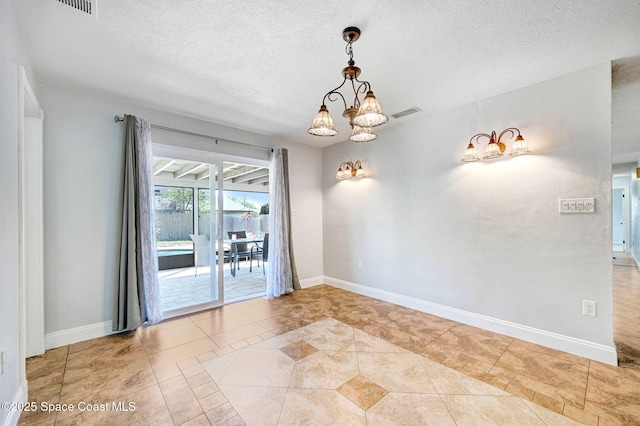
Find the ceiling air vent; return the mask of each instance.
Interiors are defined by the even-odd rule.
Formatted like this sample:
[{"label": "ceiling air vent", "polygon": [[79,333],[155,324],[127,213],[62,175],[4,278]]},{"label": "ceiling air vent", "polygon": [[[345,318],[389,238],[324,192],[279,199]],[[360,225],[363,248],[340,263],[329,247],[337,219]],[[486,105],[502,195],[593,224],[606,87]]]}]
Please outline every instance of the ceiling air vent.
[{"label": "ceiling air vent", "polygon": [[61,3],[65,4],[90,15],[95,15],[97,11],[97,0],[57,0]]},{"label": "ceiling air vent", "polygon": [[414,107],[416,106],[412,107],[403,111],[393,114],[392,113],[392,117],[396,118],[396,119],[407,116],[408,115],[422,111],[419,107]]}]

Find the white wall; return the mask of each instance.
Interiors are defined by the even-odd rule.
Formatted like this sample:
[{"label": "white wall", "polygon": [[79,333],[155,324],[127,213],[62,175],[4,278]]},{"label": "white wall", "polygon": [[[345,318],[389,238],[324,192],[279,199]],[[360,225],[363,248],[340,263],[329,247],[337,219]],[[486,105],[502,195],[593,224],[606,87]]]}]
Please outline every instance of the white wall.
[{"label": "white wall", "polygon": [[[23,65],[35,90],[38,90],[30,59],[17,27],[14,15],[8,0],[0,0],[0,179],[3,200],[0,212],[0,321],[2,328],[0,335],[0,351],[6,351],[6,370],[0,377],[0,401],[14,401],[22,390],[24,377],[20,377],[20,366],[23,362],[19,355],[19,311],[18,276],[19,223],[18,154],[18,65]],[[0,424],[16,421],[17,417],[8,418],[13,413],[0,410]]]},{"label": "white wall", "polygon": [[[112,288],[117,279],[118,239],[118,225],[120,220],[121,178],[123,164],[122,123],[115,124],[112,116],[126,113],[149,119],[152,123],[271,148],[275,141],[267,137],[196,120],[128,103],[104,94],[79,88],[43,84],[41,102],[47,115],[45,126],[45,242],[46,332],[49,337],[81,327],[90,327],[111,320]],[[293,220],[294,243],[300,277],[304,279],[322,276],[322,237],[321,232],[322,210],[321,153],[319,149],[292,144],[288,146],[291,158],[292,206],[300,212]],[[152,137],[155,143],[172,144],[203,150],[218,150],[266,159],[267,151],[241,148],[222,142],[217,146],[209,139],[189,137],[152,128]]]},{"label": "white wall", "polygon": [[[399,126],[379,130],[379,139],[369,144],[342,143],[323,150],[324,211],[324,270],[329,281],[368,294],[417,306],[449,317],[587,356],[615,362],[612,329],[611,195],[611,64],[602,65],[430,116],[418,117]],[[534,152],[530,156],[466,163],[459,161],[471,136],[480,132],[500,131],[507,127],[518,127]],[[596,197],[596,214],[566,215],[558,214],[558,198]],[[334,176],[340,161],[361,160],[370,178],[360,181],[335,181]],[[597,301],[598,316],[594,318],[582,315],[582,299]],[[356,267],[359,260],[363,261],[364,269]]]}]

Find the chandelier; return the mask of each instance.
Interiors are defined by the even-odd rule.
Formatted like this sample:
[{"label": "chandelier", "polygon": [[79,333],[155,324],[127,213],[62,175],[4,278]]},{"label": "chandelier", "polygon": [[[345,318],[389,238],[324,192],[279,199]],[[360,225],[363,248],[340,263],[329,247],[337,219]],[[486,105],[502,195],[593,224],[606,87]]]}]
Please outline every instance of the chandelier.
[{"label": "chandelier", "polygon": [[[325,103],[327,100],[334,102],[341,98],[344,106],[343,116],[349,119],[352,129],[352,133],[349,139],[355,142],[367,142],[376,139],[377,135],[373,132],[372,128],[386,123],[389,119],[384,113],[372,90],[369,82],[357,80],[362,70],[354,65],[352,44],[359,39],[361,32],[359,28],[349,27],[343,30],[343,38],[347,43],[345,50],[349,57],[348,66],[342,70],[343,82],[336,88],[325,94],[320,109],[308,131],[311,135],[322,136],[334,136],[338,133]],[[338,91],[350,82],[354,97],[353,102],[349,107],[344,95]],[[364,99],[360,102],[360,95],[364,95]]]}]

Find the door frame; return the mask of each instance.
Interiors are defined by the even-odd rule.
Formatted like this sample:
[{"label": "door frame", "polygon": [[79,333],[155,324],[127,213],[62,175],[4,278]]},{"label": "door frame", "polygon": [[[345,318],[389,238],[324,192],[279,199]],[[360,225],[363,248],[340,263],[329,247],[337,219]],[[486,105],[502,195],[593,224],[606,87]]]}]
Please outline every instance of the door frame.
[{"label": "door frame", "polygon": [[[45,339],[44,264],[44,194],[43,163],[44,113],[22,66],[18,66],[18,127],[19,231],[19,261],[20,359],[24,360],[29,357],[43,354],[45,350]],[[20,365],[20,377],[27,373],[25,365]]]},{"label": "door frame", "polygon": [[[218,167],[218,173],[223,173],[223,162],[236,162],[269,167],[269,161],[246,157],[223,154],[180,146],[176,146],[154,143],[152,153],[153,157],[162,157],[180,159],[197,162],[207,163]],[[218,292],[219,298],[215,301],[174,310],[165,315],[165,318],[170,318],[221,306],[225,305],[224,292],[224,256],[218,256]],[[218,179],[216,188],[218,195],[218,207],[217,215],[211,215],[212,222],[211,229],[216,225],[218,247],[223,247],[224,233],[223,225],[224,207],[224,183],[223,179]],[[215,176],[212,172],[210,175],[210,189],[213,189]],[[212,256],[215,251],[211,250]],[[213,222],[215,217],[217,223]],[[159,184],[164,184],[160,180]]]},{"label": "door frame", "polygon": [[[622,215],[624,223],[624,244],[623,242],[624,252],[630,251],[631,243],[631,229],[630,225],[631,221],[629,198],[630,186],[628,185],[613,185],[611,190],[618,189],[623,189],[622,210]],[[613,202],[613,196],[612,199]]]}]

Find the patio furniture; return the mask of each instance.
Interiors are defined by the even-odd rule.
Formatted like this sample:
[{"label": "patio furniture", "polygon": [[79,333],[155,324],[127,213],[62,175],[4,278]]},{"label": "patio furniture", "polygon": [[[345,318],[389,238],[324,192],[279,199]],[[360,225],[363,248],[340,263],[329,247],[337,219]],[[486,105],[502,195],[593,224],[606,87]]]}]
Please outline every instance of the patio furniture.
[{"label": "patio furniture", "polygon": [[190,237],[194,243],[195,249],[195,257],[194,261],[195,269],[195,275],[197,278],[197,271],[199,266],[210,266],[210,247],[209,242],[206,236],[202,234],[198,235],[190,234]]},{"label": "patio furniture", "polygon": [[[195,257],[194,261],[195,269],[195,275],[197,278],[197,271],[199,266],[210,266],[210,244],[209,240],[206,235],[202,234],[197,235],[189,234],[195,246]],[[232,253],[227,251],[223,249],[223,253],[224,259],[229,259],[231,263],[231,270],[234,271],[234,257]],[[218,251],[215,253],[218,255]]]},{"label": "patio furniture", "polygon": [[234,258],[235,266],[240,269],[239,257],[244,257],[245,261],[249,259],[251,255],[251,251],[248,247],[248,243],[246,242],[233,243],[233,240],[246,240],[246,231],[228,231],[228,235],[232,242],[232,249]]},{"label": "patio furniture", "polygon": [[257,245],[251,249],[250,264],[250,272],[252,272],[252,268],[253,258],[257,259],[258,267],[260,266],[260,258],[264,261],[262,262],[263,270],[263,274],[265,274],[265,262],[268,261],[268,251],[269,237],[269,233],[265,233],[263,242],[261,247]]}]

